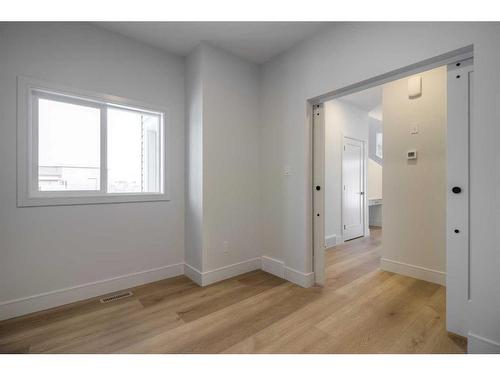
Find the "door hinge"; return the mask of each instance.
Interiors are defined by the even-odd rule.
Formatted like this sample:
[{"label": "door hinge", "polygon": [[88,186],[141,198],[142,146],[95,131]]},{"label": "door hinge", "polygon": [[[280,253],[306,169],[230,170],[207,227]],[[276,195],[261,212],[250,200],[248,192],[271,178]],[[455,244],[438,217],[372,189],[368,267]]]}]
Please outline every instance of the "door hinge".
[{"label": "door hinge", "polygon": [[343,225],[344,231],[346,229],[346,225]]}]

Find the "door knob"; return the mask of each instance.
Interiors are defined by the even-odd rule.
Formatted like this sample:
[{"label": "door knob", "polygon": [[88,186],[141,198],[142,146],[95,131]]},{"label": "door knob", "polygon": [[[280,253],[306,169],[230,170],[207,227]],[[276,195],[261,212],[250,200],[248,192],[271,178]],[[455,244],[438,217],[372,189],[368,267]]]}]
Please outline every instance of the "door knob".
[{"label": "door knob", "polygon": [[318,190],[319,192],[321,188],[318,184],[316,187],[317,192]]},{"label": "door knob", "polygon": [[452,188],[452,192],[455,194],[457,194],[461,193],[462,189],[460,187],[456,186]]}]

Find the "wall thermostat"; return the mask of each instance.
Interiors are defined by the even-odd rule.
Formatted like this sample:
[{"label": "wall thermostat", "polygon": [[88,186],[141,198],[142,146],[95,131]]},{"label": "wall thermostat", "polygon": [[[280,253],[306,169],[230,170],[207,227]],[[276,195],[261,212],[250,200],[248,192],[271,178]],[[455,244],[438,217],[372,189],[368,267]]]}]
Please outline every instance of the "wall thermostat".
[{"label": "wall thermostat", "polygon": [[417,151],[415,150],[411,150],[407,151],[407,158],[408,160],[412,160],[417,159]]}]

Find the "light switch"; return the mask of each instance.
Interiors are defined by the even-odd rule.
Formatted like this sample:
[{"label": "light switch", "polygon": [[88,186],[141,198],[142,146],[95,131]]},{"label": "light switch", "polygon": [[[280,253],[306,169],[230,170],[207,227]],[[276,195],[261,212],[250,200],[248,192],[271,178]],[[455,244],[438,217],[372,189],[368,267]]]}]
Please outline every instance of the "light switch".
[{"label": "light switch", "polygon": [[417,150],[408,150],[407,153],[407,158],[408,160],[412,160],[417,159]]},{"label": "light switch", "polygon": [[410,134],[418,134],[419,132],[419,128],[417,124],[413,124],[415,125],[411,125],[409,130],[410,132]]},{"label": "light switch", "polygon": [[288,165],[287,164],[284,168],[284,175],[287,176],[291,175],[291,167]]}]

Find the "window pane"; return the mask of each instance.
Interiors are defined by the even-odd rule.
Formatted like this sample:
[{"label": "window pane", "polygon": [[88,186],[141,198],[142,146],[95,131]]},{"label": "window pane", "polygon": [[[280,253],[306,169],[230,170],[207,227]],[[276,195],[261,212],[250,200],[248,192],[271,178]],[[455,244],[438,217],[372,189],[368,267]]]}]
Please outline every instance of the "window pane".
[{"label": "window pane", "polygon": [[100,190],[100,109],[44,99],[38,99],[38,187],[39,191]]},{"label": "window pane", "polygon": [[114,108],[110,108],[107,113],[108,121],[108,143],[107,147],[108,157],[108,193],[126,193],[141,192],[160,193],[160,116]]}]

